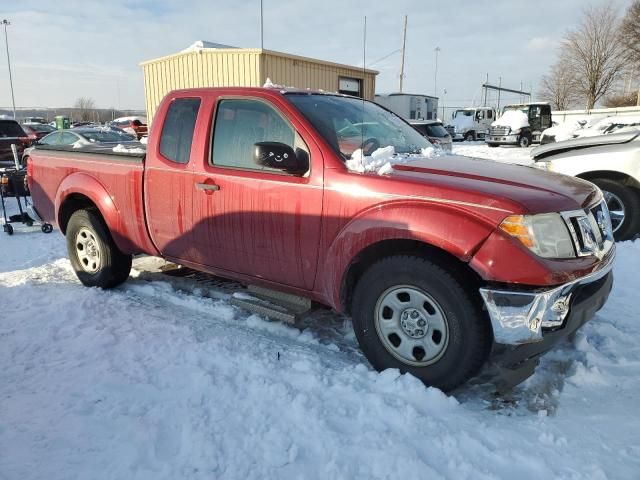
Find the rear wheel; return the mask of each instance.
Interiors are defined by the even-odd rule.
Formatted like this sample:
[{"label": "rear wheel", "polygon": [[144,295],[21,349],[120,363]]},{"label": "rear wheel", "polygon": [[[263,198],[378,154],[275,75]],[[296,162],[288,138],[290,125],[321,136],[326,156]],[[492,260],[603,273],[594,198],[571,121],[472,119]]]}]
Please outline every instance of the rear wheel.
[{"label": "rear wheel", "polygon": [[618,241],[631,239],[636,235],[640,233],[640,193],[636,190],[609,179],[595,179],[590,180],[599,187],[603,192],[610,213],[614,237]]},{"label": "rear wheel", "polygon": [[361,278],[355,288],[352,307],[354,329],[362,350],[369,361],[378,370],[397,368],[404,373],[410,373],[429,385],[445,390],[450,390],[460,385],[475,375],[487,359],[491,342],[490,326],[482,312],[479,301],[463,287],[462,283],[443,268],[427,260],[412,256],[394,256],[381,260],[369,268]]},{"label": "rear wheel", "polygon": [[112,288],[124,282],[128,277],[131,269],[132,257],[121,252],[114,243],[109,231],[101,217],[95,209],[79,210],[73,213],[67,225],[66,235],[68,254],[72,265],[80,281],[86,286],[106,288]]}]

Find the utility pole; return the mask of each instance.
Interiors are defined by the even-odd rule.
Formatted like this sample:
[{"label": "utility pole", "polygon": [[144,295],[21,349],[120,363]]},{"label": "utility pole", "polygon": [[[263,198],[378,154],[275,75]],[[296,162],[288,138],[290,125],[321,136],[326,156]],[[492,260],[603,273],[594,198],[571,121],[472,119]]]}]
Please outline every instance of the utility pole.
[{"label": "utility pole", "polygon": [[434,49],[435,53],[435,63],[434,84],[434,96],[436,97],[438,96],[437,91],[437,81],[438,61],[438,53],[442,50],[438,46]]},{"label": "utility pole", "polygon": [[500,108],[500,103],[501,85],[501,77],[499,77],[499,86],[498,91],[497,108],[497,112],[499,112]]},{"label": "utility pole", "polygon": [[13,114],[13,118],[16,119],[16,112],[14,94],[12,79],[12,75],[10,61],[9,49],[8,45],[7,26],[11,24],[6,18],[1,22],[4,26],[5,40],[7,57],[9,76],[10,83],[10,87],[12,102]]},{"label": "utility pole", "polygon": [[261,51],[264,47],[263,42],[263,0],[260,0],[260,33]]},{"label": "utility pole", "polygon": [[486,86],[488,84],[488,80],[489,76],[487,72],[486,77],[486,79],[484,87],[484,99],[483,106],[486,107],[487,105],[487,96],[488,90]]},{"label": "utility pole", "polygon": [[404,18],[403,40],[402,47],[401,64],[399,84],[399,92],[402,93],[403,89],[404,66],[405,60],[406,33],[407,27],[407,15],[405,15]]}]

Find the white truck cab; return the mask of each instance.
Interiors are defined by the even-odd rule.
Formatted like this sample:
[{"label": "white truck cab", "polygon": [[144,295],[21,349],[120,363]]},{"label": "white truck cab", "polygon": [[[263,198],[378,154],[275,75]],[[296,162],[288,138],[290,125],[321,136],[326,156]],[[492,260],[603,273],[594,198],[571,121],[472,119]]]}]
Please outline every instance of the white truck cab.
[{"label": "white truck cab", "polygon": [[518,145],[521,147],[527,147],[534,143],[540,143],[542,131],[552,126],[551,115],[551,106],[547,103],[532,103],[507,105],[503,108],[501,117],[491,124],[489,134],[486,138],[486,142],[489,147],[495,147],[501,145]]},{"label": "white truck cab", "polygon": [[474,141],[480,139],[484,139],[488,132],[490,126],[497,116],[494,107],[467,107],[469,108],[459,109],[454,112],[452,116],[452,120],[445,126],[453,140],[461,140]]}]

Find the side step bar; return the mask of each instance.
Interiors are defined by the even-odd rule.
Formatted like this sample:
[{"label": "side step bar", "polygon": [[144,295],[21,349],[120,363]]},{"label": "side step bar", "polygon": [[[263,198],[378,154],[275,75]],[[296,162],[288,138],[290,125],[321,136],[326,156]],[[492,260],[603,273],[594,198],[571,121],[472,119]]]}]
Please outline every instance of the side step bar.
[{"label": "side step bar", "polygon": [[251,285],[247,287],[248,294],[237,293],[232,296],[230,300],[231,304],[257,314],[262,315],[290,324],[295,324],[299,319],[310,311],[312,307],[311,301],[305,298],[290,294]]}]

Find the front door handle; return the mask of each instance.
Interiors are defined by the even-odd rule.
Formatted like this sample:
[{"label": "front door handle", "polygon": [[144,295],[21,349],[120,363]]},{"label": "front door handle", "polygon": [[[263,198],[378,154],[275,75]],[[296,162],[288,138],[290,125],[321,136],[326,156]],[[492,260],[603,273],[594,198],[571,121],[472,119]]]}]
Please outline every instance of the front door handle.
[{"label": "front door handle", "polygon": [[218,185],[211,183],[196,183],[195,186],[196,189],[202,191],[217,191],[221,189]]}]

